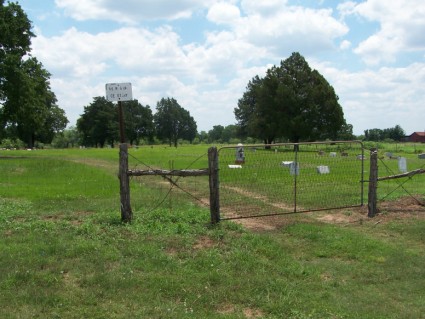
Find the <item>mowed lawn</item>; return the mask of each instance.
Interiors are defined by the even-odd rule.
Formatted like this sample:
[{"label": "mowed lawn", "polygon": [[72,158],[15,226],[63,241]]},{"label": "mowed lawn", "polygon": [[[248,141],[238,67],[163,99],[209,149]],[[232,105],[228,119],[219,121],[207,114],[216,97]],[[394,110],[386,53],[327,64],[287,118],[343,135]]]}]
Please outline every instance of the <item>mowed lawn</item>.
[{"label": "mowed lawn", "polygon": [[[134,221],[123,225],[119,218],[118,149],[80,150],[0,151],[0,318],[423,318],[425,310],[425,210],[421,205],[408,210],[383,210],[376,218],[368,219],[364,210],[314,213],[278,217],[271,222],[274,227],[251,229],[237,223],[226,221],[214,226],[210,225],[209,209],[176,191],[170,197],[160,189],[132,180],[132,188]],[[130,150],[130,167],[194,168],[206,167],[207,146],[170,148],[157,146]],[[136,192],[143,192],[157,201],[147,207]],[[343,223],[322,217],[337,214],[348,217]],[[418,189],[421,199],[425,195],[423,189]]]}]

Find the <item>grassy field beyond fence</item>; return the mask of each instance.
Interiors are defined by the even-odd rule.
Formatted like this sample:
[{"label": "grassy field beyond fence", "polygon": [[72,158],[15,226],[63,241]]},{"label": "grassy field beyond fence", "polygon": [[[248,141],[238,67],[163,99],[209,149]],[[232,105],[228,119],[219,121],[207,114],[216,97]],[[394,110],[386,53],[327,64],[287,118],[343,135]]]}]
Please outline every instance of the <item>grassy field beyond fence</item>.
[{"label": "grassy field beyond fence", "polygon": [[[368,219],[365,213],[349,209],[336,213],[347,222],[329,223],[323,218],[327,213],[280,217],[272,222],[273,227],[254,232],[236,223],[224,222],[214,227],[209,225],[209,210],[177,190],[160,205],[170,186],[158,187],[159,181],[151,188],[137,180],[132,180],[134,220],[131,224],[121,224],[119,210],[118,149],[81,149],[71,150],[0,151],[0,318],[312,318],[422,318],[425,311],[425,210],[420,205],[410,210],[384,212],[374,219]],[[157,146],[130,149],[130,167],[205,168],[207,164],[206,154],[208,146],[188,146],[176,148]],[[425,196],[425,184],[414,181],[415,191],[422,200]],[[384,158],[385,162],[396,171],[396,161]],[[402,190],[390,195],[395,199],[405,195]],[[399,152],[414,160],[418,154]],[[148,197],[153,199],[146,209],[145,202]]]}]

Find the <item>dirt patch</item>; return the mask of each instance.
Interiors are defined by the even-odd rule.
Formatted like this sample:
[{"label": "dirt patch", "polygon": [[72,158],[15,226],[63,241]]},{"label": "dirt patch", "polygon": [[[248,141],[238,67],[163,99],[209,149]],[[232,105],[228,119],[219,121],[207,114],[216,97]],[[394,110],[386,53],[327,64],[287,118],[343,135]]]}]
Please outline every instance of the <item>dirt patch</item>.
[{"label": "dirt patch", "polygon": [[269,198],[266,196],[253,192],[247,190],[242,188],[231,186],[222,186],[222,188],[232,191],[249,198],[255,199],[276,208],[281,209],[287,211],[291,211],[293,208],[293,206],[287,204],[282,202],[281,203],[277,203],[271,202]]},{"label": "dirt patch", "polygon": [[312,217],[322,222],[337,224],[353,224],[366,222],[373,223],[384,223],[396,220],[405,219],[425,219],[425,206],[418,200],[412,197],[406,197],[393,201],[388,201],[378,202],[378,213],[375,217],[371,218],[368,217],[368,210],[367,206],[358,207],[322,212],[308,213],[308,216]]},{"label": "dirt patch", "polygon": [[[246,318],[250,319],[255,318],[260,318],[264,316],[263,312],[261,310],[257,309],[248,308],[244,308],[243,310],[242,308],[242,312]],[[225,304],[218,309],[217,312],[224,315],[229,315],[234,313],[238,311],[237,307],[233,305],[229,304]]]},{"label": "dirt patch", "polygon": [[277,229],[279,224],[271,222],[270,218],[263,217],[259,217],[257,218],[249,218],[235,219],[234,222],[239,224],[243,226],[245,228],[254,231],[260,231],[258,232],[267,231],[272,231]]},{"label": "dirt patch", "polygon": [[320,212],[307,213],[307,216],[313,218],[322,222],[336,224],[342,224],[361,223],[368,218],[367,215],[367,207],[355,207],[353,208],[348,208],[340,210],[336,210]]},{"label": "dirt patch", "polygon": [[43,220],[48,221],[54,222],[61,221],[66,221],[75,226],[77,226],[81,225],[84,221],[84,217],[92,214],[92,212],[84,211],[78,211],[80,212],[75,212],[71,214],[60,213],[52,215],[47,215],[42,217]]},{"label": "dirt patch", "polygon": [[343,225],[346,226],[367,223],[385,223],[396,220],[409,219],[425,219],[425,207],[417,199],[410,197],[406,197],[395,201],[378,202],[378,207],[379,213],[373,218],[368,218],[368,210],[367,206],[355,207],[325,211],[320,211],[297,214],[283,215],[263,217],[236,219],[232,221],[242,225],[245,228],[252,231],[261,232],[274,231],[291,224],[295,222],[310,222],[315,220],[326,223]]},{"label": "dirt patch", "polygon": [[235,306],[234,306],[230,304],[224,304],[226,305],[222,305],[217,311],[218,313],[223,314],[231,314],[235,312]]},{"label": "dirt patch", "polygon": [[263,315],[262,311],[258,310],[259,309],[245,308],[243,311],[244,314],[246,318],[258,318],[263,317]]},{"label": "dirt patch", "polygon": [[203,236],[199,238],[193,246],[194,251],[195,250],[198,250],[212,248],[216,246],[216,242],[209,237],[207,236]]}]

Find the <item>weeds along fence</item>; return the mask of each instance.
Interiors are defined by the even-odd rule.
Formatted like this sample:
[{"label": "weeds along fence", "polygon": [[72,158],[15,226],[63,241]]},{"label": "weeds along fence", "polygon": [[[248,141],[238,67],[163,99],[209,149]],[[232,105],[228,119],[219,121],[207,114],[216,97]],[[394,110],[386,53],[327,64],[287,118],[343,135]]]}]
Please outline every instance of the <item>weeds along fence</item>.
[{"label": "weeds along fence", "polygon": [[[210,209],[212,222],[231,219],[285,214],[359,206],[363,206],[363,177],[365,170],[365,157],[362,144],[356,141],[342,142],[294,143],[263,145],[228,146],[218,149],[210,148],[208,153],[194,160],[191,165],[197,167],[177,171],[171,161],[168,168],[155,168],[142,164],[146,169],[132,169],[127,172],[142,190],[149,194],[152,187],[162,190],[157,200],[159,206],[168,200],[168,204],[180,199],[183,193]],[[173,192],[178,192],[179,196],[173,196]],[[152,196],[146,195],[142,201]]]}]

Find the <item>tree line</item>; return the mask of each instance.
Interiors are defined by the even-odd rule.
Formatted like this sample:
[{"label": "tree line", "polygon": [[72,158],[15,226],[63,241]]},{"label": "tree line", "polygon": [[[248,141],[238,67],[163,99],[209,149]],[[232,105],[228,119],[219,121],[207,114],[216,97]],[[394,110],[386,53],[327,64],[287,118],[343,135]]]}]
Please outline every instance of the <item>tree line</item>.
[{"label": "tree line", "polygon": [[406,135],[404,130],[398,125],[397,124],[394,128],[378,129],[379,128],[369,129],[364,131],[364,138],[362,138],[366,141],[383,141],[387,140],[394,141],[402,141],[405,136]]},{"label": "tree line", "polygon": [[[152,143],[157,139],[164,143],[177,146],[180,139],[186,140],[192,142],[197,135],[197,126],[195,121],[188,111],[181,107],[175,98],[163,98],[156,104],[156,112],[154,115],[149,105],[144,106],[136,100],[122,102],[123,111],[124,134],[127,142],[133,145],[139,145],[142,141]],[[113,146],[115,142],[119,140],[119,122],[118,109],[117,105],[109,101],[104,97],[95,97],[93,102],[89,105],[84,107],[84,112],[77,121],[76,129],[80,138],[81,145],[95,147],[103,147],[107,145]]]}]

